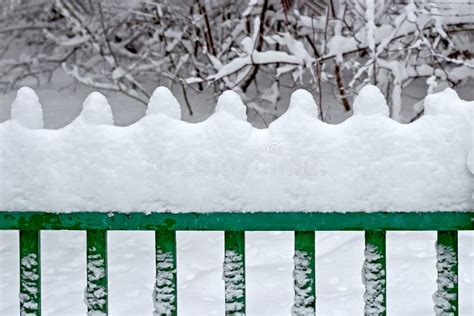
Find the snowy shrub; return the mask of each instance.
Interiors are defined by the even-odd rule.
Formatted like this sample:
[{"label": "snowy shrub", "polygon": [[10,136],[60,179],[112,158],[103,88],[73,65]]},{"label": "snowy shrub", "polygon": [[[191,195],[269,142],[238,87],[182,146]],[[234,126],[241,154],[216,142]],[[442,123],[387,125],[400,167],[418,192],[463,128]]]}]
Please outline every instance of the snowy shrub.
[{"label": "snowy shrub", "polygon": [[462,0],[442,1],[333,0],[317,1],[252,0],[245,3],[227,0],[161,2],[157,1],[127,1],[119,0],[97,1],[62,0],[33,2],[11,0],[1,9],[0,36],[0,84],[8,90],[29,78],[44,78],[61,69],[79,82],[96,88],[117,91],[146,105],[153,88],[159,84],[171,86],[180,91],[190,115],[198,104],[191,104],[189,94],[199,92],[211,98],[230,88],[242,96],[252,117],[266,126],[284,111],[285,96],[296,87],[308,88],[316,95],[323,121],[334,120],[330,112],[337,108],[340,116],[352,110],[351,98],[367,82],[379,87],[388,101],[391,117],[398,121],[406,122],[414,120],[423,114],[422,95],[407,108],[401,106],[411,83],[420,86],[423,94],[439,91],[447,87],[458,87],[473,79],[474,64],[471,46],[474,4]]}]

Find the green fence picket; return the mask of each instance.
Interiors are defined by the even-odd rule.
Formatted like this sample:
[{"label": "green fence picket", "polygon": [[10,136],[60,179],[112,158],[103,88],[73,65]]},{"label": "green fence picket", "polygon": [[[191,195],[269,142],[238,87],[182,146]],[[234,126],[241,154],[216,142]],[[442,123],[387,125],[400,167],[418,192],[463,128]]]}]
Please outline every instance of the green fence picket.
[{"label": "green fence picket", "polygon": [[435,311],[437,315],[450,315],[457,316],[459,313],[459,309],[458,276],[458,236],[457,231],[438,231],[436,247],[437,259],[437,290],[434,296],[435,306]]},{"label": "green fence picket", "polygon": [[225,231],[225,238],[224,269],[225,295],[225,311],[226,315],[245,315],[246,311],[245,286],[245,231]]},{"label": "green fence picket", "polygon": [[177,280],[176,249],[176,231],[155,231],[156,279],[153,293],[154,313],[156,315],[177,316]]},{"label": "green fence picket", "polygon": [[387,301],[386,296],[386,231],[365,231],[365,259],[363,267],[363,280],[365,287],[364,300],[365,304],[364,309],[365,310],[364,315],[386,315],[387,311],[386,304]]},{"label": "green fence picket", "polygon": [[87,230],[87,278],[86,301],[88,313],[96,315],[106,315],[108,312],[108,290],[107,257],[107,230]]},{"label": "green fence picket", "polygon": [[316,307],[315,271],[315,231],[295,231],[295,239],[294,270],[293,274],[294,282],[294,304],[292,308],[292,315],[315,315]]},{"label": "green fence picket", "polygon": [[20,315],[41,315],[41,276],[40,235],[40,231],[34,230],[20,230],[19,235],[20,280]]}]

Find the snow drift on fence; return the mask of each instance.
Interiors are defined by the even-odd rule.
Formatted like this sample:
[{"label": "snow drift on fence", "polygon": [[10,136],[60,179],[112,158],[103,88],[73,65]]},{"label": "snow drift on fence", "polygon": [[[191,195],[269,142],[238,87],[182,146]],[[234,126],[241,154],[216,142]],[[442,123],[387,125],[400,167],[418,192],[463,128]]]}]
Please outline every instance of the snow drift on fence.
[{"label": "snow drift on fence", "polygon": [[354,100],[354,115],[339,125],[330,125],[318,120],[318,109],[311,95],[302,89],[294,92],[287,112],[265,129],[254,129],[246,120],[246,108],[238,95],[231,91],[224,92],[218,99],[215,114],[205,121],[194,124],[180,121],[180,105],[168,89],[161,87],[155,90],[149,104],[146,116],[134,124],[124,127],[113,126],[113,117],[107,99],[99,93],[93,93],[85,100],[82,112],[71,124],[58,130],[43,129],[42,109],[34,90],[21,88],[12,106],[12,120],[0,124],[0,174],[2,179],[0,190],[0,208],[4,210],[35,210],[58,211],[88,210],[123,211],[271,211],[279,210],[358,211],[396,210],[401,211],[466,210],[472,209],[473,158],[473,123],[474,102],[461,101],[453,90],[448,89],[441,93],[430,95],[425,99],[425,115],[414,123],[403,125],[389,118],[385,99],[376,87],[366,86]]}]

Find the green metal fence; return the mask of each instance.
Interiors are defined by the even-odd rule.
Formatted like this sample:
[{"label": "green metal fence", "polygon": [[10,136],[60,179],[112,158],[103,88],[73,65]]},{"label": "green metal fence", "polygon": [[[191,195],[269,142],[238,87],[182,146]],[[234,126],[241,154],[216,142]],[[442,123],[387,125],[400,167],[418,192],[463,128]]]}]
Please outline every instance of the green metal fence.
[{"label": "green metal fence", "polygon": [[226,315],[245,315],[245,231],[295,231],[294,278],[294,304],[291,312],[295,315],[309,315],[316,313],[317,303],[315,265],[315,232],[320,231],[365,231],[365,260],[363,268],[366,288],[364,296],[366,315],[387,315],[386,306],[386,231],[438,231],[437,248],[438,291],[434,294],[436,302],[434,308],[440,314],[458,315],[458,261],[457,234],[459,230],[474,230],[474,212],[352,212],[348,213],[300,212],[270,212],[248,213],[228,212],[206,213],[113,213],[87,212],[57,213],[42,212],[0,212],[0,230],[20,230],[20,314],[41,315],[41,269],[40,230],[87,230],[87,279],[86,304],[90,314],[108,314],[107,251],[107,230],[155,230],[156,260],[156,280],[153,293],[155,313],[159,315],[177,315],[176,231],[225,231],[225,244],[224,272]]}]

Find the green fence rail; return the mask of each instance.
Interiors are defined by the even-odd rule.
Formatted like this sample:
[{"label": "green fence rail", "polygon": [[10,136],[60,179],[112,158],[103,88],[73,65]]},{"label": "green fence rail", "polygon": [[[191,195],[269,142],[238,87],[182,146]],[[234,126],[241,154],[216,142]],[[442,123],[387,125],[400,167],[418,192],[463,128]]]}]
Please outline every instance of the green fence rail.
[{"label": "green fence rail", "polygon": [[113,212],[107,213],[91,212],[53,213],[47,212],[0,212],[0,230],[20,230],[20,311],[22,315],[41,315],[41,265],[40,230],[87,230],[87,286],[85,298],[89,314],[108,314],[107,230],[155,230],[156,277],[153,295],[155,315],[177,315],[177,286],[176,231],[184,230],[205,231],[225,231],[225,241],[224,272],[226,315],[246,315],[245,285],[245,231],[295,231],[294,275],[294,304],[291,311],[293,315],[315,315],[317,296],[316,290],[315,231],[365,231],[365,259],[363,267],[363,280],[366,287],[364,298],[366,315],[384,315],[388,313],[386,305],[386,231],[438,231],[436,248],[438,277],[434,308],[437,314],[458,315],[458,254],[457,235],[459,230],[474,230],[474,212],[336,212],[269,212],[249,213],[227,212],[205,213],[129,213]]}]

